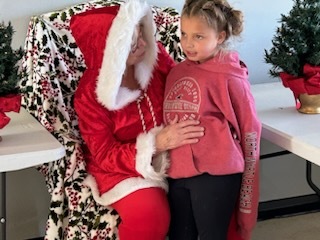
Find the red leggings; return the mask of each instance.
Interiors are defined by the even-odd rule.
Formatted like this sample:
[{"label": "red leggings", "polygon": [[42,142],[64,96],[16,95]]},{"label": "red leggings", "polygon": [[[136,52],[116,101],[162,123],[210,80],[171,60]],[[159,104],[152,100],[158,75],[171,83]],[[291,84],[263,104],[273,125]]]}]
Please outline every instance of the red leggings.
[{"label": "red leggings", "polygon": [[165,240],[168,231],[170,219],[170,212],[166,194],[164,190],[159,188],[146,188],[134,192],[114,203],[112,207],[119,213],[121,220],[119,227],[119,236],[120,240]]}]

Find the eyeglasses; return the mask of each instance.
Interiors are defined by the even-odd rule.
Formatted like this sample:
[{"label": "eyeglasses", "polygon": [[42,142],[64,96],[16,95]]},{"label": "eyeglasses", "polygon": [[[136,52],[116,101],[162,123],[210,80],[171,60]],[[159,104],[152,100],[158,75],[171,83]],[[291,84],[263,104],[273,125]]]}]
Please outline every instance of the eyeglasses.
[{"label": "eyeglasses", "polygon": [[139,43],[138,45],[140,39],[143,39],[143,34],[142,29],[143,31],[143,27],[142,25],[138,25],[135,29],[132,39],[131,49],[131,53],[133,53],[138,49],[139,45]]}]

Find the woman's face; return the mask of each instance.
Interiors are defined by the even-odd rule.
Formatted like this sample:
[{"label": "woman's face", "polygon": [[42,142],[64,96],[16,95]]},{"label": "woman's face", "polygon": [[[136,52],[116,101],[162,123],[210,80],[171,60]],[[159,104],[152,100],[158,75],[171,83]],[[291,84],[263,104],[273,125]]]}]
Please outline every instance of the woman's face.
[{"label": "woman's face", "polygon": [[145,49],[147,45],[145,38],[143,34],[143,27],[142,25],[138,25],[135,30],[135,32],[133,38],[133,43],[131,47],[131,50],[128,57],[127,61],[127,65],[134,65],[142,61],[146,50]]},{"label": "woman's face", "polygon": [[182,16],[181,21],[181,40],[180,38],[182,48],[188,59],[192,61],[196,61],[200,63],[205,61],[215,56],[218,50],[219,45],[225,40],[225,31],[219,33],[212,28],[206,23],[204,19],[196,16],[192,17]]}]

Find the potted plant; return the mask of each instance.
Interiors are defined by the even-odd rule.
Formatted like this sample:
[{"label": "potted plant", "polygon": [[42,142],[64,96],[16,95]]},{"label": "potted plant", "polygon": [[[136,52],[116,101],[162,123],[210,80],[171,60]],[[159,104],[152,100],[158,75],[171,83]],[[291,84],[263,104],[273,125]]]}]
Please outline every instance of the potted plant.
[{"label": "potted plant", "polygon": [[23,54],[23,50],[20,48],[17,50],[13,50],[11,46],[12,38],[14,31],[12,26],[10,22],[6,25],[2,22],[0,25],[0,129],[9,123],[10,118],[6,116],[5,112],[14,111],[19,113],[21,102],[21,98],[19,94],[19,89],[17,85],[19,80],[18,67],[19,69],[18,63],[21,58]]},{"label": "potted plant", "polygon": [[273,46],[269,51],[265,50],[265,62],[273,65],[269,72],[272,77],[280,77],[284,86],[291,89],[294,95],[297,105],[298,111],[304,113],[320,113],[320,0],[293,0],[293,7],[287,15],[281,14],[280,23],[282,24],[277,29],[272,41]]}]

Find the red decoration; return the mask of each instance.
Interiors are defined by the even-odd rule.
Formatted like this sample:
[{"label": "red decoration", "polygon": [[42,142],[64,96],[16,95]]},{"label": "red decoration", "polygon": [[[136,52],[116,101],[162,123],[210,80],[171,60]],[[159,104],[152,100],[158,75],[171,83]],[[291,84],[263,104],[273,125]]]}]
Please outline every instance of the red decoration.
[{"label": "red decoration", "polygon": [[313,66],[309,64],[305,64],[303,70],[303,76],[297,77],[284,72],[280,72],[280,77],[284,86],[291,89],[296,99],[298,98],[300,94],[306,93],[310,95],[313,95],[320,94],[320,66]]},{"label": "red decoration", "polygon": [[9,112],[11,111],[18,112],[20,111],[21,103],[21,96],[16,94],[9,94],[0,98],[0,130],[10,122],[10,118],[7,116],[6,116],[5,112]]}]

